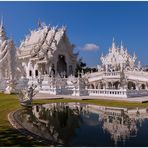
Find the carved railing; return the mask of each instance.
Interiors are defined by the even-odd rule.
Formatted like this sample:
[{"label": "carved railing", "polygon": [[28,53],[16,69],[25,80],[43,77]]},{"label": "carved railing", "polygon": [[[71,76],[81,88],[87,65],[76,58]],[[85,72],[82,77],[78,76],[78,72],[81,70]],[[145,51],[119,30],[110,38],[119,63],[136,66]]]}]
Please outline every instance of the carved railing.
[{"label": "carved railing", "polygon": [[87,89],[88,91],[89,96],[103,96],[118,97],[134,97],[143,96],[147,96],[148,94],[148,90],[129,90],[123,89],[119,90],[109,89]]},{"label": "carved railing", "polygon": [[123,90],[121,90],[109,89],[87,89],[89,96],[108,96],[113,97],[111,96],[116,97],[127,97],[127,95],[126,90],[121,89]]},{"label": "carved railing", "polygon": [[148,82],[148,72],[140,71],[126,71],[125,74],[128,79],[141,81],[144,82]]},{"label": "carved railing", "polygon": [[104,78],[120,78],[120,72],[118,71],[114,72],[98,72],[90,74],[90,76],[88,76],[88,80],[91,81],[95,81],[100,80]]},{"label": "carved railing", "polygon": [[148,77],[148,72],[142,71],[126,71],[125,74],[129,75],[133,75],[138,76]]},{"label": "carved railing", "polygon": [[[99,72],[93,73],[89,75],[88,74],[88,79],[90,82],[95,81],[96,81],[106,78],[119,78],[121,77],[121,73],[120,71],[117,71],[113,72]],[[127,79],[136,80],[141,81],[148,82],[148,72],[140,71],[125,71],[124,73]]]},{"label": "carved railing", "polygon": [[132,97],[135,96],[147,96],[148,94],[148,90],[127,90],[127,96],[131,97],[130,96]]},{"label": "carved railing", "polygon": [[115,76],[120,75],[120,71],[117,71],[113,72],[104,72],[104,76]]}]

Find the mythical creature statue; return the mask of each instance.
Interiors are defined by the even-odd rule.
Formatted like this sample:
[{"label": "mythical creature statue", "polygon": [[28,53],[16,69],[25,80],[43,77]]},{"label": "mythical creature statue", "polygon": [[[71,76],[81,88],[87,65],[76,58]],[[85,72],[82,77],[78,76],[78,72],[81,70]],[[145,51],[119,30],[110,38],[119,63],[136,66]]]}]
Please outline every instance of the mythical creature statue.
[{"label": "mythical creature statue", "polygon": [[15,88],[17,84],[18,83],[14,80],[8,80],[7,82],[7,86],[5,92],[7,94],[15,93]]},{"label": "mythical creature statue", "polygon": [[17,95],[18,95],[21,105],[26,106],[31,106],[32,104],[33,95],[34,97],[38,92],[39,91],[35,91],[35,88],[38,86],[33,84],[31,86],[27,86],[29,87],[25,89],[19,91]]}]

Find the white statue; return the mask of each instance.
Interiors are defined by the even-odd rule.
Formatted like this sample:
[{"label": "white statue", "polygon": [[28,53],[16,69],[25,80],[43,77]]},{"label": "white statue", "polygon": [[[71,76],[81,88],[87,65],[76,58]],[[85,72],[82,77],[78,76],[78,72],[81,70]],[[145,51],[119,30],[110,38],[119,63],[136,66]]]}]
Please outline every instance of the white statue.
[{"label": "white statue", "polygon": [[12,80],[8,80],[7,82],[7,86],[5,92],[5,94],[8,94],[15,93],[15,88],[17,84],[16,81]]},{"label": "white statue", "polygon": [[27,88],[28,89],[20,90],[19,93],[16,95],[18,95],[21,105],[26,106],[30,106],[32,103],[33,96],[35,96],[38,92],[39,91],[35,91],[35,88],[38,86],[33,84],[32,85]]}]

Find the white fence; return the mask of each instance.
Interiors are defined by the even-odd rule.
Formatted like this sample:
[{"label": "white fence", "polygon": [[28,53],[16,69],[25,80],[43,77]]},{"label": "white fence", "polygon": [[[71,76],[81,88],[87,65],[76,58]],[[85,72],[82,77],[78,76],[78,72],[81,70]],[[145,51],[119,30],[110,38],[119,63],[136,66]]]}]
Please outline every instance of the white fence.
[{"label": "white fence", "polygon": [[134,97],[143,96],[147,96],[148,94],[148,90],[127,90],[127,96],[130,97]]},{"label": "white fence", "polygon": [[[53,83],[55,82],[50,80],[53,80],[48,77],[47,76],[45,80],[45,77],[39,89],[39,91],[42,93],[46,93],[54,95],[63,95],[80,96],[97,96],[114,97],[122,97],[120,98],[135,97],[144,96],[148,95],[148,90],[136,90],[118,89],[85,89],[85,88],[78,85],[77,86],[73,85],[69,85],[65,83],[64,84],[64,85],[57,85],[57,83]],[[108,73],[106,73],[103,75],[107,77],[110,76],[118,76],[119,74],[119,72],[112,72]],[[58,81],[59,84],[63,83],[63,82],[67,81],[66,79],[62,79],[62,81]],[[31,81],[36,81],[37,84],[37,80],[33,80]]]},{"label": "white fence", "polygon": [[97,72],[93,74],[94,73],[90,74],[89,78],[88,76],[89,82],[97,81],[103,79],[109,78],[114,79],[119,79],[120,77],[120,72],[118,71],[114,72]]},{"label": "white fence", "polygon": [[129,90],[123,89],[125,90],[121,89],[122,90],[118,89],[120,90],[110,89],[88,89],[88,92],[89,96],[101,96],[116,97],[124,97],[122,98],[133,97],[148,96],[148,90]]},{"label": "white fence", "polygon": [[127,96],[127,91],[126,90],[122,90],[108,89],[87,89],[88,91],[89,96],[101,96],[116,97],[122,97],[126,98]]},{"label": "white fence", "polygon": [[120,75],[120,72],[118,71],[114,72],[104,72],[104,76],[115,76]]},{"label": "white fence", "polygon": [[46,93],[54,95],[65,95],[80,96],[87,96],[88,95],[88,91],[84,89],[79,90],[81,89],[71,88],[73,89],[67,88],[55,88],[57,87],[51,88],[47,87],[45,88],[46,87],[43,88],[38,92],[42,93]]},{"label": "white fence", "polygon": [[45,90],[45,86],[43,90],[42,88],[40,91],[42,93],[48,93],[54,95],[64,95],[81,96],[97,96],[114,97],[119,97],[124,98],[131,97],[148,96],[148,90],[128,90],[124,89],[123,91],[123,89],[119,90],[113,89],[81,89],[71,88],[73,89],[65,88],[52,88],[46,87],[46,88]]}]

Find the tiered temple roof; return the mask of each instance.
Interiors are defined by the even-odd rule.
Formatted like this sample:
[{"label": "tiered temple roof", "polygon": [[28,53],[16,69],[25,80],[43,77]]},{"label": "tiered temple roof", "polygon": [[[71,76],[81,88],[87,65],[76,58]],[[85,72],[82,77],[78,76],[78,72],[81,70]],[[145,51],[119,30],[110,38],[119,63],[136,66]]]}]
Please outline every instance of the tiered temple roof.
[{"label": "tiered temple roof", "polygon": [[71,50],[69,54],[74,58],[73,55],[72,46],[69,42],[67,37],[65,33],[66,32],[66,28],[64,27],[59,28],[55,27],[45,26],[47,25],[41,25],[38,29],[30,32],[30,35],[26,36],[26,38],[21,44],[19,48],[19,58],[36,58],[40,60],[42,60],[46,58],[48,54],[48,58],[52,57],[53,53],[56,51],[59,44],[62,38],[64,38],[66,39],[69,46],[70,46]]}]

